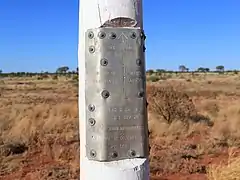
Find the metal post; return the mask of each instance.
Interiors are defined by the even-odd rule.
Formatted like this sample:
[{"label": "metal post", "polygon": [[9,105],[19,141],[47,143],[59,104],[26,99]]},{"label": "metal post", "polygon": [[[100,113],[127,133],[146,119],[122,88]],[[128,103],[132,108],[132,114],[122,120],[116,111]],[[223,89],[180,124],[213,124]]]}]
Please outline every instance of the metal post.
[{"label": "metal post", "polygon": [[96,180],[100,179],[113,180],[149,180],[148,139],[147,111],[146,104],[146,88],[145,65],[145,49],[144,44],[145,36],[143,32],[142,7],[142,0],[80,0],[79,15],[79,52],[78,56],[79,72],[79,107],[80,139],[80,180]]}]

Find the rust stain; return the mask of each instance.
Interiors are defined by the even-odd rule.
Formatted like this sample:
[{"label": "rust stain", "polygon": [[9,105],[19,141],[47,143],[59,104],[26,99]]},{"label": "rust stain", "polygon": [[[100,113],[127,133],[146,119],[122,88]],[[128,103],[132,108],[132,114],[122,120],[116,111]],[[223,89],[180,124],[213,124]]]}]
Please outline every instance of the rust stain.
[{"label": "rust stain", "polygon": [[124,17],[117,17],[119,18],[115,18],[107,21],[101,26],[101,28],[104,27],[135,27],[137,25],[137,21],[133,19]]}]

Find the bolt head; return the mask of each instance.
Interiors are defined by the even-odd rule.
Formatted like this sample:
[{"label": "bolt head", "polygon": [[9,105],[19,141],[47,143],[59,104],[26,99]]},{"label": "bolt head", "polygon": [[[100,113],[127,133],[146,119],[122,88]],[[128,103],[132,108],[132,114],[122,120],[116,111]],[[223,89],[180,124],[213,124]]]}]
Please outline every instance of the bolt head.
[{"label": "bolt head", "polygon": [[107,98],[111,95],[110,94],[107,90],[103,90],[101,94],[102,94],[102,97],[106,99]]},{"label": "bolt head", "polygon": [[101,31],[98,33],[98,37],[101,39],[104,39],[106,37],[106,33]]},{"label": "bolt head", "polygon": [[90,126],[94,126],[96,123],[95,119],[91,118],[90,117],[89,122]]},{"label": "bolt head", "polygon": [[95,106],[91,104],[88,106],[88,110],[92,112],[95,110]]},{"label": "bolt head", "polygon": [[95,51],[95,47],[94,46],[90,46],[89,48],[89,52],[92,53],[96,52]]},{"label": "bolt head", "polygon": [[95,158],[97,154],[95,150],[91,150],[90,152],[90,156],[93,158]]},{"label": "bolt head", "polygon": [[88,38],[91,39],[94,37],[94,33],[92,31],[88,33]]},{"label": "bolt head", "polygon": [[139,67],[142,63],[141,59],[137,59],[136,62],[136,63]]},{"label": "bolt head", "polygon": [[145,52],[146,51],[146,47],[144,45],[143,47],[143,52]]},{"label": "bolt head", "polygon": [[137,36],[135,32],[132,32],[130,36],[132,39],[135,39]]},{"label": "bolt head", "polygon": [[141,92],[138,92],[138,97],[141,98],[144,96],[144,92],[143,91],[139,91]]},{"label": "bolt head", "polygon": [[111,157],[113,158],[117,158],[118,157],[118,153],[115,151],[111,153]]},{"label": "bolt head", "polygon": [[146,34],[145,36],[144,32],[142,32],[141,35],[140,35],[143,40],[147,39],[146,38]]},{"label": "bolt head", "polygon": [[136,155],[136,151],[132,150],[129,151],[129,156],[131,157],[135,157]]},{"label": "bolt head", "polygon": [[116,33],[112,32],[112,34],[111,32],[109,36],[110,38],[111,39],[116,39],[117,36]]},{"label": "bolt head", "polygon": [[104,58],[102,60],[101,58],[100,64],[103,66],[107,66],[108,64],[108,60]]}]

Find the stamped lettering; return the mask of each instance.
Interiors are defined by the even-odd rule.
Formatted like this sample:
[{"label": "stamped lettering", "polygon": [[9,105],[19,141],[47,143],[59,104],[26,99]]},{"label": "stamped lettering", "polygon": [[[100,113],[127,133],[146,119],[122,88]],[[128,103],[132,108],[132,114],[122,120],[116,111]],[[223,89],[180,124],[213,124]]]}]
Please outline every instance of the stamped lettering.
[{"label": "stamped lettering", "polygon": [[121,116],[113,116],[113,118],[111,118],[115,121],[117,121],[121,120]]},{"label": "stamped lettering", "polygon": [[112,117],[113,122],[114,121],[127,120],[129,121],[134,120],[138,120],[142,117],[141,116],[140,114],[134,115],[135,114],[131,115],[126,115],[122,114],[124,115],[116,115]]},{"label": "stamped lettering", "polygon": [[116,72],[115,71],[111,69],[106,69],[108,70],[102,70],[101,74],[102,73],[104,75],[108,75],[115,76],[116,74]]},{"label": "stamped lettering", "polygon": [[132,110],[130,108],[126,107],[110,107],[109,110],[109,112],[116,112],[114,113],[119,112],[131,112]]},{"label": "stamped lettering", "polygon": [[136,48],[133,48],[133,46],[129,44],[126,44],[123,48],[124,51],[132,51]]},{"label": "stamped lettering", "polygon": [[144,128],[144,126],[140,126],[136,125],[138,126],[129,126],[119,127],[121,126],[109,127],[107,128],[109,132],[110,131],[128,131],[139,130],[143,130]]},{"label": "stamped lettering", "polygon": [[[127,28],[114,28],[110,27],[106,28],[102,27],[101,31],[106,33],[106,38],[101,39],[97,38],[92,39],[86,38],[87,47],[92,45],[96,46],[96,50],[93,54],[89,55],[89,51],[86,47],[86,91],[86,106],[92,103],[96,107],[94,112],[87,111],[86,123],[89,118],[94,118],[97,123],[93,126],[89,126],[86,130],[87,151],[94,149],[97,153],[95,160],[106,161],[111,160],[111,153],[115,151],[119,154],[115,159],[129,158],[129,150],[132,149],[136,151],[136,157],[145,157],[146,146],[147,142],[146,135],[147,130],[145,125],[147,121],[147,117],[145,104],[145,100],[139,93],[145,90],[145,72],[143,69],[143,65],[145,65],[141,44],[143,42],[140,37],[141,29]],[[104,89],[110,92],[110,96],[107,100],[102,98],[101,93],[103,89]],[[107,62],[104,67],[101,63],[101,58],[105,58]],[[109,36],[113,31],[116,35],[116,38],[110,39]],[[90,30],[95,34],[98,34],[99,30],[97,29]],[[132,37],[133,32],[137,35]],[[87,158],[92,158],[89,154]],[[141,58],[141,61],[136,61]]]},{"label": "stamped lettering", "polygon": [[121,140],[119,141],[133,141],[138,139],[136,135],[123,135],[122,136],[121,135],[119,139]]},{"label": "stamped lettering", "polygon": [[141,77],[142,76],[142,72],[139,70],[134,71],[128,72],[129,75],[134,76]]},{"label": "stamped lettering", "polygon": [[121,149],[125,149],[128,148],[128,144],[119,144],[119,146]]},{"label": "stamped lettering", "polygon": [[128,40],[128,36],[124,34],[126,33],[122,32],[118,38],[122,43],[126,42]]},{"label": "stamped lettering", "polygon": [[136,78],[128,78],[127,82],[132,84],[137,83],[143,82],[142,81],[142,79],[138,77]]},{"label": "stamped lettering", "polygon": [[101,84],[110,85],[108,84],[116,85],[120,83],[118,83],[119,81],[115,79],[102,79],[100,80],[95,80],[91,81],[94,83]]},{"label": "stamped lettering", "polygon": [[116,50],[116,46],[114,45],[109,45],[111,46],[107,46],[107,49],[111,51],[115,51]]}]

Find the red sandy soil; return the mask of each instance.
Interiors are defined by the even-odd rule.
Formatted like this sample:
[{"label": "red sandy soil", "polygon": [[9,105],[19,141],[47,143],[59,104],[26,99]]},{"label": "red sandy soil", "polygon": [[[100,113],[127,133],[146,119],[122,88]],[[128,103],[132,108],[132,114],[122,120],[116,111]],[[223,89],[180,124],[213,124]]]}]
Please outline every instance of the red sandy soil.
[{"label": "red sandy soil", "polygon": [[[220,161],[227,160],[228,156],[227,148],[222,148],[218,150],[220,151],[215,150],[213,154],[206,154],[202,155],[196,153],[195,146],[196,144],[201,142],[202,138],[198,135],[196,135],[185,140],[181,139],[177,139],[170,145],[163,141],[165,140],[155,139],[151,139],[152,148],[151,149],[151,180],[207,180],[206,173],[207,166],[211,163],[219,163]],[[6,173],[0,171],[0,180],[36,180],[40,179],[53,180],[58,179],[67,180],[71,180],[78,179],[79,167],[75,166],[75,168],[70,161],[70,157],[68,162],[60,162],[59,160],[55,160],[48,154],[44,155],[43,151],[39,150],[34,152],[27,152],[23,157],[25,158],[22,159],[18,169],[12,172]],[[65,146],[65,148],[73,149],[73,144]],[[78,143],[74,143],[75,147],[79,144]],[[19,155],[15,157],[19,159]],[[72,155],[69,153],[69,157]]]}]

